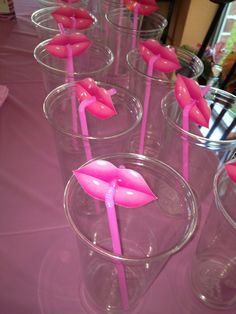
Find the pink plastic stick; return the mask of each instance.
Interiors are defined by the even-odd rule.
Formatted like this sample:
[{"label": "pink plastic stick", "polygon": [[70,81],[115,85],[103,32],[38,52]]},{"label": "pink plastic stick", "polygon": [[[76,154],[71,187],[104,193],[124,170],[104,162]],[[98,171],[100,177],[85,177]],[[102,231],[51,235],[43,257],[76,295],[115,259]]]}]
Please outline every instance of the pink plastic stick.
[{"label": "pink plastic stick", "polygon": [[149,108],[150,97],[151,91],[151,77],[153,73],[153,68],[154,64],[159,57],[159,55],[155,55],[153,56],[152,56],[148,63],[147,76],[148,76],[146,79],[146,85],[144,99],[144,108],[142,122],[141,126],[141,130],[139,146],[139,153],[142,154],[144,153],[144,146],[146,127],[147,123],[147,119]]},{"label": "pink plastic stick", "polygon": [[[183,139],[182,155],[183,161],[183,176],[188,183],[189,177],[189,145],[187,135],[185,136],[184,134]],[[184,130],[188,132],[189,130],[189,114],[195,102],[193,101],[192,103],[184,107],[183,111],[183,115],[182,126]]]},{"label": "pink plastic stick", "polygon": [[64,34],[65,33],[64,26],[63,27],[62,23],[58,23],[58,27],[59,29],[61,34]]},{"label": "pink plastic stick", "polygon": [[[68,55],[67,62],[67,82],[73,82],[74,80],[74,68],[73,59],[72,50],[70,45],[67,45],[67,51]],[[73,130],[77,135],[78,131],[77,112],[76,101],[76,96],[74,92],[71,96],[71,101],[72,119],[72,126]]]},{"label": "pink plastic stick", "polygon": [[[67,67],[66,82],[73,82],[74,80],[74,66],[73,59],[72,50],[70,45],[67,45],[67,56],[68,54],[67,61]],[[77,114],[76,101],[76,97],[74,93],[71,97],[71,101],[72,119],[72,128],[75,133],[79,132],[78,131]],[[65,34],[65,31],[63,25],[60,23],[58,23],[58,27],[61,33],[61,34]],[[76,145],[75,143],[74,141],[74,145]]]},{"label": "pink plastic stick", "polygon": [[[115,254],[120,256],[122,255],[122,251],[121,247],[119,230],[117,222],[116,210],[115,208],[114,199],[116,184],[116,180],[113,180],[111,183],[110,187],[109,187],[105,196],[105,203],[107,211],[109,227],[111,235],[112,241],[113,250]],[[125,273],[123,263],[122,265],[120,261],[116,262],[116,267],[118,275],[119,286],[121,295],[121,299],[123,306],[124,310],[127,310],[129,308],[128,293],[126,282]]]},{"label": "pink plastic stick", "polygon": [[[81,127],[82,135],[85,136],[89,136],[88,128],[87,124],[86,113],[86,107],[90,105],[95,102],[96,102],[96,98],[95,96],[91,96],[91,97],[84,100],[80,103],[79,108],[79,115]],[[88,138],[83,140],[86,157],[87,161],[88,160],[92,159],[92,153]],[[116,89],[114,88],[112,88],[106,92],[111,96],[117,93]]]},{"label": "pink plastic stick", "polygon": [[[91,97],[91,98],[83,100],[80,104],[79,107],[79,113],[81,128],[82,134],[83,136],[87,136],[89,135],[88,130],[86,115],[86,107],[90,105],[96,101],[96,97]],[[92,159],[91,146],[90,148],[89,140],[84,138],[83,141],[85,151],[86,159],[88,160]]]},{"label": "pink plastic stick", "polygon": [[65,47],[67,47],[67,56],[68,54],[67,61],[67,77],[66,81],[69,82],[73,82],[74,80],[74,65],[72,51],[71,46],[69,44]]},{"label": "pink plastic stick", "polygon": [[76,28],[76,18],[75,17],[71,17],[72,21],[73,21],[73,25],[72,29],[75,30]]},{"label": "pink plastic stick", "polygon": [[132,40],[132,48],[133,50],[136,46],[137,33],[138,21],[138,13],[139,5],[137,4],[134,9],[133,18],[133,25]]},{"label": "pink plastic stick", "polygon": [[[120,59],[121,45],[121,33],[119,30],[117,37],[116,53],[115,62],[115,75],[117,75],[119,70]],[[121,26],[122,22],[122,14],[123,0],[120,0],[120,10],[119,14],[118,25]]]}]

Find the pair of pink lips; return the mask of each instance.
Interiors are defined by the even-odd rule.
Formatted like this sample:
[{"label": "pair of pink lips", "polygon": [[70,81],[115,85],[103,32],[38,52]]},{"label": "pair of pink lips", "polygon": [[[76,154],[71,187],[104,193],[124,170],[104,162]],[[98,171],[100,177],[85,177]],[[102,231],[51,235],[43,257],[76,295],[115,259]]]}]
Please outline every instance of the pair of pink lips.
[{"label": "pair of pink lips", "polygon": [[138,14],[145,15],[149,15],[156,11],[159,7],[156,2],[155,0],[125,0],[124,3],[129,10],[134,11],[135,11],[136,7],[137,9]]},{"label": "pair of pink lips", "polygon": [[75,33],[73,34],[60,34],[56,35],[53,39],[51,39],[45,47],[48,52],[55,56],[59,58],[67,58],[68,56],[68,45],[70,46],[72,54],[72,56],[77,56],[81,54],[90,46],[92,42],[84,35],[80,33]]},{"label": "pair of pink lips", "polygon": [[197,124],[209,128],[209,123],[211,112],[211,110],[207,102],[203,97],[201,89],[198,83],[194,80],[178,74],[175,85],[175,96],[181,108],[183,109],[187,106],[193,105],[189,113],[189,118]]},{"label": "pair of pink lips", "polygon": [[96,101],[86,107],[86,110],[95,116],[101,119],[107,119],[117,114],[117,113],[113,104],[111,97],[106,89],[97,86],[96,82],[92,79],[88,78],[77,82],[77,96],[80,103],[85,100],[90,99],[88,98],[95,97]]},{"label": "pair of pink lips", "polygon": [[70,7],[59,7],[58,9],[54,10],[51,14],[59,25],[60,22],[64,27],[64,28],[71,29],[75,29],[79,30],[88,29],[94,22],[94,20],[86,10],[82,8],[77,8],[77,9]]},{"label": "pair of pink lips", "polygon": [[228,175],[233,182],[236,183],[236,161],[232,161],[234,162],[229,162],[225,164],[225,168],[226,170]]},{"label": "pair of pink lips", "polygon": [[105,196],[111,184],[115,179],[116,183],[116,187],[115,191],[114,200],[115,204],[125,207],[130,208],[134,208],[142,206],[152,201],[157,199],[142,176],[137,172],[133,170],[124,168],[118,168],[111,163],[105,160],[96,160],[78,169],[73,171],[76,178],[86,193],[98,200],[105,200]]},{"label": "pair of pink lips", "polygon": [[173,48],[163,46],[157,41],[153,39],[149,39],[140,43],[140,53],[143,58],[145,62],[149,63],[152,57],[155,56],[159,56],[157,60],[155,61],[153,65],[153,69],[160,71],[165,73],[172,72],[180,68],[181,66]]}]

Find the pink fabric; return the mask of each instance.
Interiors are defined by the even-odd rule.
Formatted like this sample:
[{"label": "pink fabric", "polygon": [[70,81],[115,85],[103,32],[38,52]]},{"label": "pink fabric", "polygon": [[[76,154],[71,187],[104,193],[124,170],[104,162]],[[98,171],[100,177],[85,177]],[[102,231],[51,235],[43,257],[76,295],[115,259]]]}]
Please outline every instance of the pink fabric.
[{"label": "pink fabric", "polygon": [[[17,22],[9,21],[0,22],[0,84],[9,86],[9,95],[4,104],[0,109],[0,213],[0,258],[1,262],[0,283],[0,313],[5,314],[84,314],[79,301],[77,287],[80,277],[78,270],[78,252],[74,236],[68,225],[64,215],[62,203],[63,193],[62,183],[51,131],[42,111],[42,105],[45,95],[40,70],[33,57],[33,49],[38,41],[29,17],[33,8],[37,8],[36,2],[28,0],[16,0]],[[187,270],[190,264],[196,243],[196,239],[182,251],[171,259],[145,297],[137,313],[142,314],[212,314],[216,312],[206,308],[196,301],[192,295],[186,280]],[[204,217],[207,212],[207,205],[202,210]],[[234,314],[235,310],[230,311],[226,314]],[[24,12],[29,15],[18,16]]]}]

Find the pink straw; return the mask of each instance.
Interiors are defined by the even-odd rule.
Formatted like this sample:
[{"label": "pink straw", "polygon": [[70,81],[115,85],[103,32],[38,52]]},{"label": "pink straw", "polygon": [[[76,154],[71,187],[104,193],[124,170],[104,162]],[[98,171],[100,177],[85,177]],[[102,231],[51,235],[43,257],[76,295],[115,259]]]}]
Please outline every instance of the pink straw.
[{"label": "pink straw", "polygon": [[[115,71],[115,75],[117,75],[118,74],[120,58],[121,46],[121,33],[119,30],[117,37],[116,55]],[[119,12],[120,10],[119,14],[118,25],[121,26],[122,22],[122,12],[123,4],[123,0],[120,0],[120,5]]]},{"label": "pink straw", "polygon": [[133,20],[133,25],[132,40],[132,48],[133,50],[136,46],[137,33],[138,21],[138,14],[139,4],[137,4],[134,9]]},{"label": "pink straw", "polygon": [[[67,67],[66,82],[73,82],[74,80],[74,65],[72,51],[71,47],[69,44],[66,46],[67,50]],[[71,97],[71,101],[72,117],[72,128],[73,130],[77,135],[78,131],[77,114],[76,101],[76,97],[74,93]],[[60,31],[61,34],[65,34],[65,31],[63,25],[60,23],[58,23],[58,27]],[[74,145],[75,146],[76,146],[75,142]]]},{"label": "pink straw", "polygon": [[[119,228],[118,228],[116,212],[115,208],[114,199],[116,184],[116,180],[113,180],[110,185],[110,186],[107,191],[105,197],[105,203],[107,211],[109,227],[111,235],[112,241],[113,250],[116,255],[121,256],[122,254],[122,250],[120,240]],[[126,282],[124,267],[124,266],[121,262],[117,261],[116,263],[116,267],[118,275],[119,287],[120,289],[121,299],[123,306],[124,310],[127,310],[129,308],[128,293]]]},{"label": "pink straw", "polygon": [[[183,163],[183,176],[187,182],[189,179],[189,145],[187,137],[187,135],[185,136],[184,134],[183,141],[182,153]],[[195,101],[191,101],[193,102],[183,108],[183,113],[182,128],[186,131],[188,132],[189,130],[189,114],[191,110],[194,105]]]},{"label": "pink straw", "polygon": [[[90,105],[95,102],[96,102],[96,97],[94,96],[91,97],[86,99],[81,102],[79,106],[79,115],[81,127],[82,135],[87,137],[88,136],[89,136],[87,121],[86,116],[86,107]],[[84,138],[83,140],[86,157],[87,161],[88,160],[92,159],[92,154],[90,145],[88,139]],[[113,88],[107,91],[110,96],[115,95],[117,91]]]},{"label": "pink straw", "polygon": [[147,76],[148,76],[146,79],[146,84],[144,100],[144,108],[142,121],[140,138],[139,149],[139,153],[142,154],[144,153],[144,145],[146,129],[148,112],[149,110],[149,106],[151,90],[151,77],[153,74],[153,68],[154,64],[156,61],[160,56],[159,55],[155,55],[151,57],[148,63]]},{"label": "pink straw", "polygon": [[[182,156],[183,160],[183,176],[187,182],[189,179],[189,145],[187,137],[187,135],[184,135],[183,138]],[[188,133],[189,129],[189,114],[191,110],[195,103],[194,99],[190,104],[184,107],[183,111],[183,115],[182,126],[183,130],[187,131]],[[203,96],[208,92],[210,87],[208,85],[203,88],[202,89],[202,94]]]},{"label": "pink straw", "polygon": [[[91,97],[91,98],[83,100],[80,104],[79,107],[79,114],[81,127],[82,135],[87,137],[89,135],[88,130],[86,115],[86,107],[90,105],[96,101],[96,97]],[[86,159],[88,160],[92,159],[91,146],[90,148],[89,140],[86,138],[84,138],[83,141],[85,151]]]}]

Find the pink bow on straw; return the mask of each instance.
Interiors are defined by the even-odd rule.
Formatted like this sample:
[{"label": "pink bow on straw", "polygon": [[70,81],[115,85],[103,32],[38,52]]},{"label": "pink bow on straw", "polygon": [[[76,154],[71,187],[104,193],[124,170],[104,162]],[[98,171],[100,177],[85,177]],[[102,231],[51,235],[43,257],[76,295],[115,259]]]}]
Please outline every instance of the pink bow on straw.
[{"label": "pink bow on straw", "polygon": [[51,14],[59,25],[60,22],[65,28],[71,29],[75,29],[80,30],[89,28],[94,22],[94,20],[90,15],[86,9],[80,8],[76,9],[71,7],[59,7],[51,13]]},{"label": "pink bow on straw", "polygon": [[85,79],[80,81],[76,84],[77,86],[77,96],[80,103],[88,99],[88,100],[93,97],[95,97],[94,101],[86,107],[86,110],[95,116],[101,119],[107,119],[117,114],[116,110],[114,106],[111,98],[111,94],[105,89],[97,86],[96,82],[92,79],[91,78],[87,78]]},{"label": "pink bow on straw", "polygon": [[149,15],[156,11],[159,7],[156,2],[155,0],[124,0],[124,3],[129,10],[133,11],[137,10],[137,13],[143,15]]},{"label": "pink bow on straw", "polygon": [[236,161],[231,161],[233,162],[229,162],[225,164],[225,168],[227,172],[228,175],[233,182],[236,183]]},{"label": "pink bow on straw", "polygon": [[203,97],[202,91],[198,83],[194,80],[178,74],[175,85],[175,95],[178,102],[181,108],[183,109],[188,106],[190,106],[189,114],[189,118],[194,122],[200,125],[208,128],[211,112],[211,110],[207,102]]},{"label": "pink bow on straw", "polygon": [[84,35],[80,33],[77,33],[73,34],[60,34],[56,35],[53,39],[51,39],[45,47],[48,52],[55,56],[59,58],[67,58],[68,56],[68,44],[70,47],[72,56],[77,56],[81,54],[90,46],[92,42]]},{"label": "pink bow on straw", "polygon": [[140,53],[146,63],[149,63],[153,56],[158,56],[157,60],[155,61],[153,65],[153,69],[160,71],[165,73],[172,72],[180,68],[181,66],[175,52],[173,48],[167,47],[162,45],[157,41],[153,39],[149,39],[140,43]]},{"label": "pink bow on straw", "polygon": [[157,199],[142,176],[137,172],[133,170],[124,168],[118,168],[111,163],[107,161],[103,160],[96,160],[85,166],[74,171],[73,172],[81,186],[82,186],[86,193],[95,198],[101,200],[105,200],[106,193],[110,186],[111,182],[116,181],[116,185],[114,197],[115,204],[125,207],[130,208],[134,208],[142,206],[152,201]]}]

